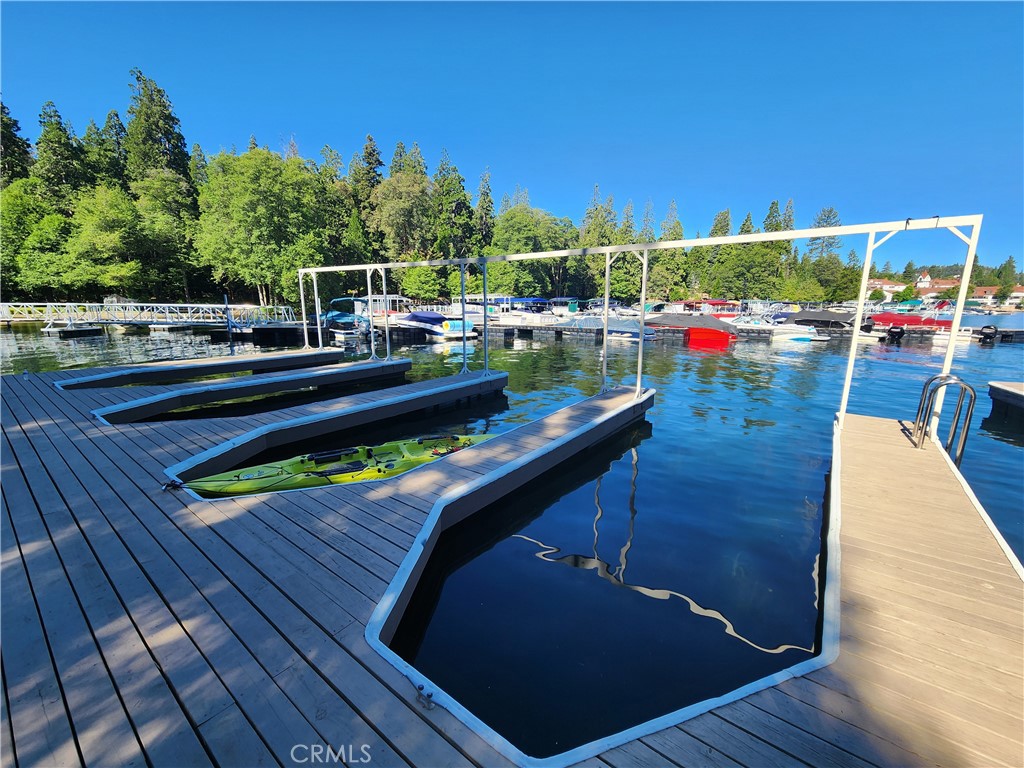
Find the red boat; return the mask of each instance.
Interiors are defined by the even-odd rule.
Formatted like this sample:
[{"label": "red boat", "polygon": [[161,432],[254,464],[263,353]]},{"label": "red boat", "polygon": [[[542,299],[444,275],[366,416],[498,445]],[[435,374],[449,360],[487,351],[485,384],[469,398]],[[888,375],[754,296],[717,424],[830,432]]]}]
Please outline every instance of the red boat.
[{"label": "red boat", "polygon": [[662,328],[685,329],[688,346],[693,348],[710,349],[724,349],[737,338],[730,325],[719,319],[706,315],[693,315],[678,313],[664,313],[647,321],[647,325],[657,330]]},{"label": "red boat", "polygon": [[893,326],[914,327],[924,327],[948,329],[952,326],[952,320],[941,320],[934,317],[925,317],[920,315],[889,312],[885,312],[870,315],[876,327],[883,329]]}]

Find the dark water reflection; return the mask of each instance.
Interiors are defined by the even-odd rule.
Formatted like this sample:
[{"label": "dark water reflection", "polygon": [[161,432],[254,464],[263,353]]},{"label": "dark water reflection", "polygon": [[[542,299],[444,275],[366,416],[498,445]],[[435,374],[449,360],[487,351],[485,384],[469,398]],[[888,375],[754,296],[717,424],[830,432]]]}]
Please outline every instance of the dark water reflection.
[{"label": "dark water reflection", "polygon": [[777,509],[770,517],[721,504],[712,486],[683,488],[679,481],[655,488],[660,462],[656,430],[647,425],[618,436],[574,462],[445,534],[391,647],[528,755],[549,756],[731,690],[810,657],[818,651],[818,574],[821,520],[819,505],[801,500],[796,510]]}]

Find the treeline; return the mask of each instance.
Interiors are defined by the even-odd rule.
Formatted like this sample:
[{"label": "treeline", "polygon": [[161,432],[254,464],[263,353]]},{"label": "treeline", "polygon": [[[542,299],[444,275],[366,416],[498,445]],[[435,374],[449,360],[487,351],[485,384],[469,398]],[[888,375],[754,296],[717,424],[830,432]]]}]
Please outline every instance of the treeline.
[{"label": "treeline", "polygon": [[[126,125],[116,111],[109,111],[101,128],[92,120],[79,137],[49,101],[39,116],[41,131],[34,147],[20,135],[20,126],[3,105],[0,144],[0,270],[3,300],[97,300],[111,293],[149,301],[218,300],[226,292],[234,301],[293,302],[298,298],[296,271],[303,267],[456,258],[683,239],[684,233],[674,200],[657,227],[653,203],[647,202],[638,224],[631,200],[618,212],[612,197],[602,198],[597,187],[580,225],[532,206],[524,188],[502,197],[496,213],[487,171],[481,176],[474,203],[457,168],[445,151],[431,174],[418,146],[398,143],[387,166],[371,135],[346,166],[338,152],[326,145],[316,160],[301,157],[294,140],[280,153],[251,139],[244,153],[233,148],[207,158],[198,143],[189,150],[166,92],[136,68]],[[725,298],[751,297],[838,302],[857,296],[861,266],[855,250],[845,253],[839,237],[808,239],[802,252],[791,241],[652,252],[648,296],[676,300],[707,295]],[[488,269],[489,291],[515,295],[598,295],[603,291],[604,261],[602,256],[492,264]],[[452,268],[409,268],[395,272],[389,288],[426,301],[459,294],[459,270]],[[794,229],[793,201],[772,201],[758,228],[749,212],[735,231],[730,210],[717,214],[708,236]],[[640,262],[625,254],[612,268],[612,295],[633,302],[640,294]],[[323,277],[321,291],[332,296],[366,291],[365,274],[347,273]],[[813,228],[839,225],[839,213],[827,207],[814,216]],[[483,279],[476,269],[469,269],[467,289],[480,293]],[[898,278],[888,265],[873,274]]]}]

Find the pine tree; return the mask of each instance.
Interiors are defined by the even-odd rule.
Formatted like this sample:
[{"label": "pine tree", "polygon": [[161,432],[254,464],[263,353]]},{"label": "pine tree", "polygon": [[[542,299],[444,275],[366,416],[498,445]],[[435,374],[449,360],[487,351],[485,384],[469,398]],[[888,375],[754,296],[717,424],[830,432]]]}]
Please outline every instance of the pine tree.
[{"label": "pine tree", "polygon": [[249,138],[247,147],[247,151],[253,151],[258,149],[258,143],[256,138],[254,134],[251,134]]},{"label": "pine tree", "polygon": [[[785,223],[785,217],[779,212],[779,204],[777,200],[773,200],[770,205],[769,210],[763,222],[763,232],[779,232],[788,229]],[[768,242],[768,246],[777,253],[781,259],[785,259],[789,253],[791,248],[791,241],[787,240]],[[787,206],[787,214],[791,219],[792,215],[792,200]]]},{"label": "pine tree", "polygon": [[[347,181],[352,194],[354,203],[362,221],[371,224],[375,219],[375,206],[373,194],[384,178],[380,169],[384,167],[378,148],[372,135],[367,134],[362,153],[355,154],[349,166]],[[384,246],[383,235],[380,228],[372,228],[368,232],[373,260],[377,259],[383,251]]]},{"label": "pine tree", "polygon": [[70,198],[72,193],[82,186],[85,180],[83,153],[80,143],[63,121],[53,102],[47,102],[43,107],[39,119],[41,130],[36,146],[36,160],[30,171],[30,177],[39,179],[45,184],[46,198],[60,210],[70,213]]},{"label": "pine tree", "polygon": [[586,212],[581,226],[579,243],[580,247],[599,247],[613,244],[615,239],[617,226],[613,199],[610,195],[604,203],[600,202],[600,193],[599,186],[595,185],[594,194]]},{"label": "pine tree", "polygon": [[189,168],[189,177],[194,189],[199,190],[208,181],[207,162],[206,156],[198,143],[194,143],[192,147]]},{"label": "pine tree", "polygon": [[19,122],[11,117],[7,106],[0,102],[0,190],[16,179],[28,177],[32,160],[30,143],[19,135],[20,131]]},{"label": "pine tree", "polygon": [[414,142],[405,160],[405,170],[414,174],[425,177],[427,174],[427,167],[418,143]]},{"label": "pine tree", "polygon": [[795,226],[794,210],[793,199],[788,199],[782,218],[782,231],[788,231],[793,230]]},{"label": "pine tree", "polygon": [[616,244],[624,245],[636,242],[637,238],[634,217],[634,209],[632,200],[628,200],[623,210],[620,223],[616,232]]},{"label": "pine tree", "polygon": [[498,216],[502,216],[508,212],[513,207],[510,195],[506,191],[502,196],[499,207]]},{"label": "pine tree", "polygon": [[655,230],[654,215],[654,205],[652,200],[649,198],[645,205],[639,237],[641,242],[647,243],[654,242],[657,237]]},{"label": "pine tree", "polygon": [[495,224],[494,204],[491,192],[489,171],[485,171],[481,177],[473,219],[474,243],[476,249],[479,254],[492,243]]},{"label": "pine tree", "polygon": [[471,245],[473,213],[469,197],[464,188],[464,182],[455,165],[451,161],[447,151],[443,149],[439,164],[434,176],[432,193],[434,234],[433,251],[442,257],[459,258],[466,256]]},{"label": "pine tree", "polygon": [[365,144],[357,165],[354,161],[350,168],[349,181],[360,207],[367,205],[374,189],[379,185],[383,178],[380,170],[383,166],[379,151],[372,135],[367,135]]},{"label": "pine tree", "polygon": [[752,216],[749,211],[739,229],[738,234],[750,234],[754,232],[754,229],[752,221]]},{"label": "pine tree", "polygon": [[[823,235],[809,238],[806,246],[808,254],[816,261],[830,255],[835,256],[838,260],[838,254],[842,246],[842,238],[836,235]],[[812,229],[837,227],[841,224],[839,216],[835,209],[831,207],[825,207],[820,210],[812,224]]]},{"label": "pine tree", "polygon": [[103,183],[126,187],[126,155],[125,148],[126,130],[117,112],[113,110],[108,113],[104,126],[101,130],[94,122],[90,121],[82,140],[86,173],[90,184]]},{"label": "pine tree", "polygon": [[341,155],[329,145],[325,145],[321,151],[321,156],[324,160],[319,166],[319,172],[325,177],[334,180],[340,180],[344,164]]},{"label": "pine tree", "polygon": [[126,163],[127,176],[129,180],[140,180],[149,170],[170,169],[185,179],[189,179],[189,156],[178,118],[174,115],[171,104],[165,92],[152,80],[146,77],[137,67],[130,72],[135,79],[128,114],[130,118],[125,137]]},{"label": "pine tree", "polygon": [[389,169],[389,176],[393,176],[405,170],[405,159],[407,154],[403,141],[398,141],[393,155]]}]

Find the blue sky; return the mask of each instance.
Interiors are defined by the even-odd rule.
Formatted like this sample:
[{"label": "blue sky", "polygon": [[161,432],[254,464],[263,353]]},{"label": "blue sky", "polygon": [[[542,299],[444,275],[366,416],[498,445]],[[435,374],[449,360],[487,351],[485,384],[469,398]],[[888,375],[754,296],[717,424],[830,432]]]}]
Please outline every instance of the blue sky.
[{"label": "blue sky", "polygon": [[[1,96],[29,139],[36,138],[39,107],[51,99],[78,133],[116,108],[126,121],[131,69],[137,66],[169,93],[188,144],[199,143],[208,154],[247,143],[249,137],[281,150],[293,134],[303,156],[316,158],[325,143],[349,159],[372,133],[387,164],[397,141],[420,143],[431,173],[445,147],[475,195],[481,173],[489,167],[495,200],[521,185],[534,205],[579,223],[597,185],[619,210],[632,199],[638,222],[649,199],[659,225],[674,198],[687,235],[706,234],[717,211],[731,208],[735,229],[749,210],[759,226],[772,200],[794,199],[797,226],[808,226],[822,206],[835,206],[845,224],[982,212],[981,263],[995,266],[1011,255],[1024,264],[1024,3],[397,3],[4,3],[2,7]],[[877,252],[879,262],[953,263],[963,260],[964,248],[950,233],[897,236]],[[849,238],[844,247],[864,252],[865,238]]]}]

